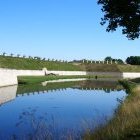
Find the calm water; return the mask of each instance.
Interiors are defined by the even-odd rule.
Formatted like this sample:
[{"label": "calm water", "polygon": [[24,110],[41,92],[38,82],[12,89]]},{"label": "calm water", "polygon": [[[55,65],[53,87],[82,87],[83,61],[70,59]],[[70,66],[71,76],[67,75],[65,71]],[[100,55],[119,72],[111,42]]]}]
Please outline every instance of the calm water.
[{"label": "calm water", "polygon": [[49,83],[45,86],[40,85],[24,86],[20,86],[18,87],[14,86],[2,88],[0,90],[0,140],[18,139],[47,139],[67,139],[71,134],[74,139],[79,139],[84,133],[87,128],[89,128],[94,131],[94,128],[100,125],[104,124],[114,116],[115,111],[123,100],[125,99],[126,95],[125,91],[122,88],[117,82],[107,81],[83,81],[79,82]]}]

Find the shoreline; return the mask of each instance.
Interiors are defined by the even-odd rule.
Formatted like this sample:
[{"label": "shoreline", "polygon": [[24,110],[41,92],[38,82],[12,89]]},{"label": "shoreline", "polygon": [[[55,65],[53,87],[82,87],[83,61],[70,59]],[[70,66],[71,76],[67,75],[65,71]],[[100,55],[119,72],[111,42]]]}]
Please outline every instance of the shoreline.
[{"label": "shoreline", "polygon": [[46,82],[57,82],[61,81],[59,82],[63,81],[61,82],[70,81],[85,80],[95,80],[99,79],[97,80],[106,79],[113,79],[117,80],[121,78],[119,78],[110,76],[104,76],[88,75],[83,75],[79,76],[75,75],[76,76],[22,76],[18,77],[18,84],[22,85],[29,84],[34,84]]},{"label": "shoreline", "polygon": [[140,139],[140,120],[139,116],[140,112],[139,107],[140,109],[140,79],[137,83],[132,80],[128,79],[130,80],[123,80],[119,81],[122,86],[126,89],[126,91],[128,94],[127,98],[123,101],[115,112],[114,116],[105,126],[101,126],[97,128],[96,128],[95,132],[86,132],[84,138],[85,140],[92,139],[96,139],[98,140],[106,138],[107,139],[112,139],[116,140],[121,139]]}]

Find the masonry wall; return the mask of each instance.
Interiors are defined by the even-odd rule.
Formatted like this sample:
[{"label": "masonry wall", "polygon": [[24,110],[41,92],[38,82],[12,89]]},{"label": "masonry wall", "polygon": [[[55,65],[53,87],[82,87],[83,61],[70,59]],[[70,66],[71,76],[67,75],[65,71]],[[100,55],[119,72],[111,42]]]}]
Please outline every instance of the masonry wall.
[{"label": "masonry wall", "polygon": [[58,75],[91,75],[104,76],[108,76],[122,78],[136,78],[140,77],[140,73],[127,73],[111,72],[93,72],[77,71],[47,71],[46,69],[42,70],[20,70],[4,69],[0,69],[0,87],[14,85],[18,84],[17,77],[18,76],[45,76],[43,75],[52,73]]},{"label": "masonry wall", "polygon": [[122,77],[122,73],[116,72],[92,72],[78,71],[46,71],[46,74],[52,73],[58,75],[69,75],[67,76],[74,75],[90,75],[105,76],[120,77]]},{"label": "masonry wall", "polygon": [[15,85],[18,83],[17,80],[17,76],[13,71],[9,71],[0,69],[0,87],[6,86]]},{"label": "masonry wall", "polygon": [[4,69],[5,72],[13,74],[17,76],[44,76],[45,74],[46,73],[42,70],[14,70],[10,69],[12,70],[8,69]]},{"label": "masonry wall", "polygon": [[0,87],[13,85],[17,85],[18,84],[17,77],[18,76],[43,76],[45,75],[45,71],[43,70],[20,70],[6,69],[0,69]]},{"label": "masonry wall", "polygon": [[132,78],[130,79],[136,78],[140,78],[140,73],[123,73],[123,78]]}]

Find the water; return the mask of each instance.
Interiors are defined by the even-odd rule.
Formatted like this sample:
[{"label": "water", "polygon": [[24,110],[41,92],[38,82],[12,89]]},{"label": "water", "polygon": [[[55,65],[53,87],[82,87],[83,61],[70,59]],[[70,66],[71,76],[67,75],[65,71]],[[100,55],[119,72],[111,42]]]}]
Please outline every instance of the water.
[{"label": "water", "polygon": [[126,95],[125,91],[117,82],[111,81],[81,81],[77,82],[49,83],[45,86],[40,85],[24,86],[14,86],[2,88],[0,90],[0,139],[8,140],[11,139],[55,139],[57,140],[62,139],[66,139],[73,136],[73,139],[80,139],[84,133],[88,128],[94,131],[94,128],[100,125],[106,124],[114,115],[114,113],[117,109],[121,102],[125,99]]}]

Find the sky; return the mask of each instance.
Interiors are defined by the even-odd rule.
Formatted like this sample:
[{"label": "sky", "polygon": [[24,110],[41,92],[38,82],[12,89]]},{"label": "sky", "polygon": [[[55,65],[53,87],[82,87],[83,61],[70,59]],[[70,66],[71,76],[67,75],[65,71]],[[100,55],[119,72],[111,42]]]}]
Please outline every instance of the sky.
[{"label": "sky", "polygon": [[106,26],[100,26],[101,17],[103,17],[103,13],[101,11],[101,6],[97,5],[97,0],[0,0],[0,53],[6,52],[7,53],[19,54],[29,56],[37,56],[44,57],[52,59],[60,59],[65,60],[82,59],[103,60],[106,56],[110,56],[114,58],[120,58],[124,60],[129,56],[136,56],[140,55],[140,38],[133,41],[128,39],[121,33],[121,29],[119,29],[115,32],[111,33],[106,32]]}]

